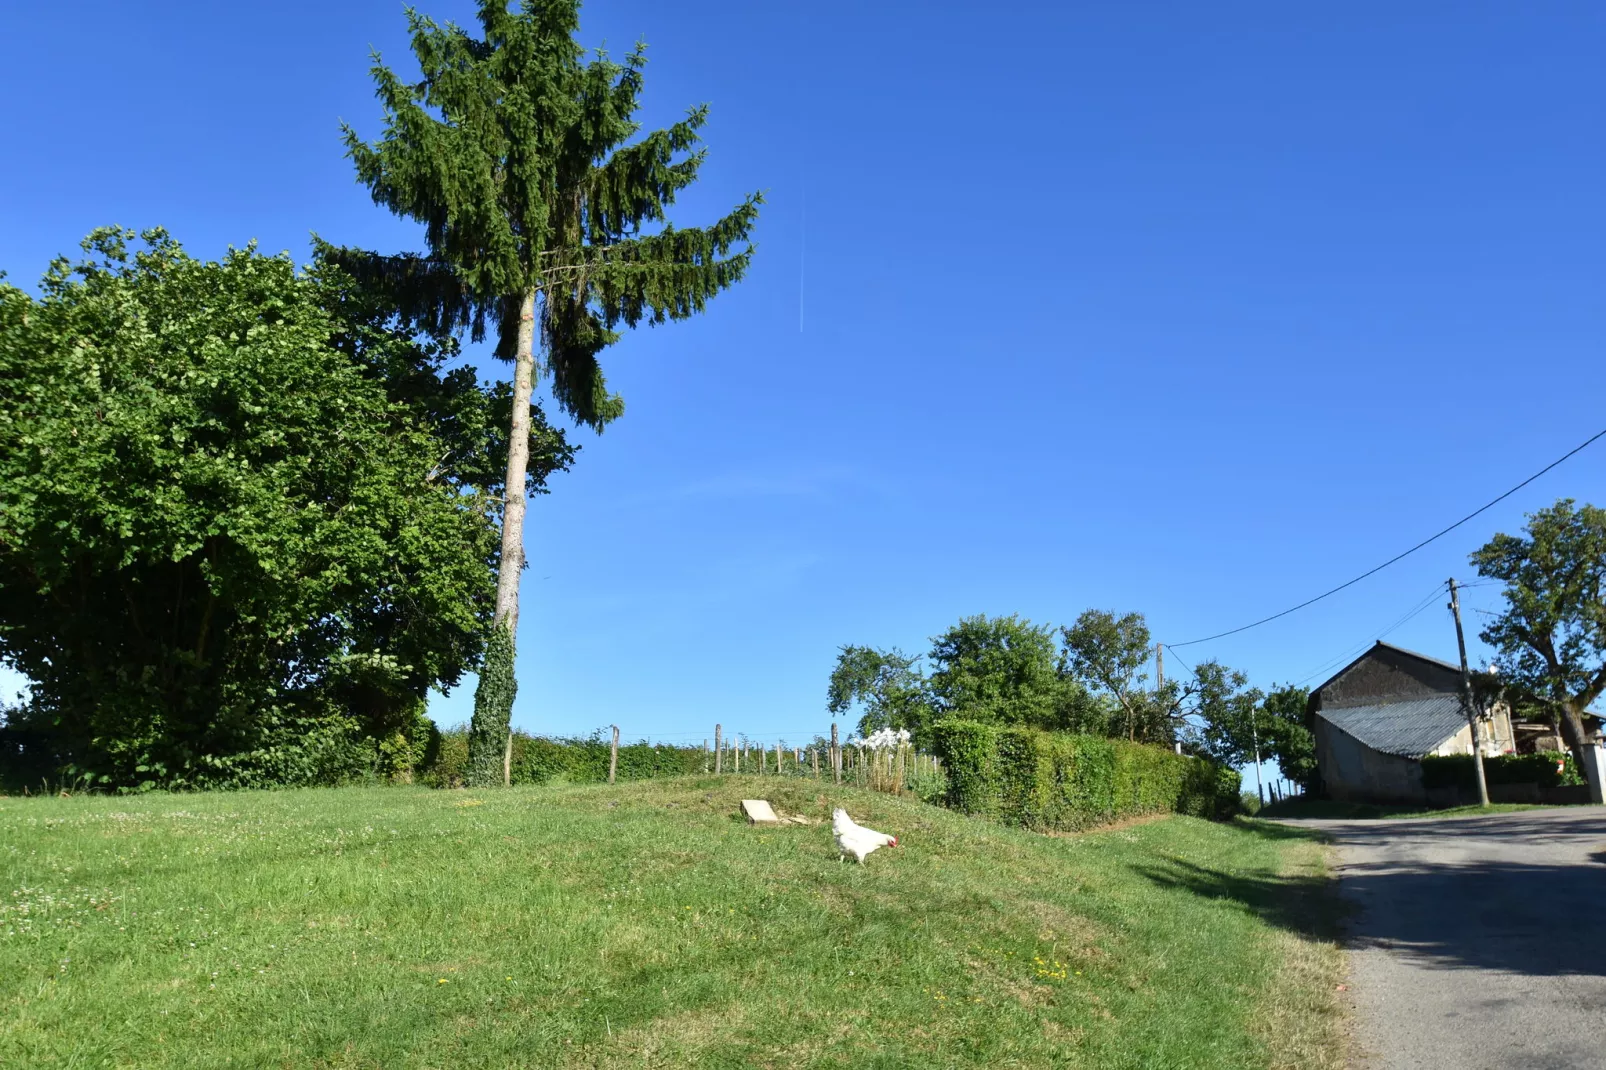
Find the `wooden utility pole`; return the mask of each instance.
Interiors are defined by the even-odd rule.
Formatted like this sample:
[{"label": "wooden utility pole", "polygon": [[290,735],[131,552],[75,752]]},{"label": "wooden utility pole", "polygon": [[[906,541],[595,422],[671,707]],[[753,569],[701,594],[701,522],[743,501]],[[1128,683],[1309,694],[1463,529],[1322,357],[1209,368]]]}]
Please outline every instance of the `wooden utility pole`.
[{"label": "wooden utility pole", "polygon": [[612,736],[608,782],[611,786],[615,781],[620,733],[618,726],[614,725],[612,729]]},{"label": "wooden utility pole", "polygon": [[722,732],[722,725],[716,724],[714,740],[715,756],[715,763],[714,770],[716,774],[722,772],[723,755],[724,751]]},{"label": "wooden utility pole", "polygon": [[1481,749],[1481,736],[1479,720],[1474,708],[1469,670],[1459,605],[1457,584],[1453,577],[1447,582],[1450,595],[1449,607],[1453,613],[1456,629],[1460,662],[1461,680],[1461,696],[1464,712],[1469,722],[1478,791],[1481,806],[1488,808],[1490,804]]}]

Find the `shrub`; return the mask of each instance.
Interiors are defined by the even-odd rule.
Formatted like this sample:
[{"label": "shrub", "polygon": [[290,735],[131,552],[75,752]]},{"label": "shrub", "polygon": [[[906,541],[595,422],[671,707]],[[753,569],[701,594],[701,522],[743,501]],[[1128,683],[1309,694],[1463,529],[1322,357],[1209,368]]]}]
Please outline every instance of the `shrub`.
[{"label": "shrub", "polygon": [[[1483,759],[1486,782],[1490,785],[1521,784],[1536,784],[1542,788],[1584,783],[1570,753],[1539,752],[1532,754],[1507,754]],[[1426,789],[1454,788],[1475,789],[1476,779],[1472,755],[1426,756],[1421,761],[1423,785]]]},{"label": "shrub", "polygon": [[196,261],[160,230],[135,237],[112,227],[92,233],[82,262],[55,261],[35,294],[0,282],[0,659],[28,678],[32,698],[23,710],[7,711],[0,778],[84,778],[100,789],[188,788],[335,782],[406,765],[406,731],[391,721],[435,686],[452,686],[477,660],[494,590],[496,477],[482,478],[505,438],[485,431],[498,400],[495,391],[446,368],[453,347],[424,339],[372,296],[325,267],[299,273],[290,259],[234,249],[221,262]]},{"label": "shrub", "polygon": [[[509,775],[513,785],[602,782],[607,780],[611,742],[598,732],[588,737],[536,737],[515,729]],[[643,742],[620,744],[615,780],[626,781],[702,773],[711,758],[698,747],[673,747]],[[471,730],[461,727],[442,732],[435,761],[418,777],[419,782],[434,787],[458,787],[469,783]],[[497,756],[496,784],[500,784],[500,752]]]},{"label": "shrub", "polygon": [[935,742],[949,777],[948,805],[963,812],[996,817],[1008,823],[1042,829],[1080,829],[1126,817],[1173,811],[1203,817],[1222,818],[1237,811],[1240,775],[1199,758],[1179,755],[1165,748],[1100,737],[989,726],[950,720],[935,726]]},{"label": "shrub", "polygon": [[936,752],[941,759],[948,775],[947,806],[967,814],[991,815],[996,813],[1000,788],[997,765],[997,728],[977,723],[948,720],[935,725],[933,731]]}]

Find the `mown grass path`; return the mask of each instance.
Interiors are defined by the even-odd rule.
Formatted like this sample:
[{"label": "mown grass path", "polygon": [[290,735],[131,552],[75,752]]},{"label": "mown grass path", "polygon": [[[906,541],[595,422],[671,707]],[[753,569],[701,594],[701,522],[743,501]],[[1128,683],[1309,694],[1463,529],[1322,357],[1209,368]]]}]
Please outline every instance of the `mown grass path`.
[{"label": "mown grass path", "polygon": [[[1324,897],[1318,849],[1290,829],[1250,822],[1226,825],[1176,818],[1074,837],[1045,837],[975,821],[913,801],[799,781],[726,776],[620,785],[453,792],[392,788],[120,798],[0,799],[0,1067],[946,1067],[1245,1067],[1332,1064],[1337,1021],[1331,994],[1338,952],[1301,936]],[[733,817],[741,796],[767,796],[784,811],[824,817],[835,803],[902,842],[859,866],[838,863],[826,826],[755,829]]]}]

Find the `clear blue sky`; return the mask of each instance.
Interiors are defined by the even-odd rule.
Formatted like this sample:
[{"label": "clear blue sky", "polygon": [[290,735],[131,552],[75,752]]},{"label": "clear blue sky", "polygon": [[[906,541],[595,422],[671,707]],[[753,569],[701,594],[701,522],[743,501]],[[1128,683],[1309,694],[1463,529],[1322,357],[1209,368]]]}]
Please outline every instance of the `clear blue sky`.
[{"label": "clear blue sky", "polygon": [[[660,125],[699,101],[712,104],[705,178],[675,213],[682,224],[706,222],[756,188],[767,197],[753,274],[696,322],[637,332],[606,357],[629,410],[532,509],[515,724],[542,733],[620,724],[626,736],[702,739],[713,727],[797,739],[825,726],[824,683],[839,643],[896,644],[913,651],[962,614],[1010,612],[1063,623],[1088,606],[1144,611],[1160,639],[1178,643],[1246,622],[1319,592],[1417,542],[1606,426],[1606,138],[1606,7],[1598,3],[778,4],[596,0],[584,12],[585,43],[650,43],[646,122]],[[198,256],[249,240],[305,258],[309,233],[389,250],[421,247],[418,231],[371,204],[341,153],[338,120],[376,137],[381,118],[366,71],[370,44],[401,68],[410,64],[399,2],[17,4],[8,13],[0,268],[25,286],[96,224],[165,225]],[[1377,636],[1451,574],[1470,578],[1466,552],[1562,494],[1605,504],[1606,441],[1442,542],[1333,599],[1262,629],[1180,652],[1245,668],[1259,684],[1301,679]],[[1388,638],[1443,658],[1455,655],[1449,617],[1438,600]],[[471,686],[433,704],[443,722],[466,718]],[[426,13],[470,22],[462,0],[420,0]],[[1498,597],[1482,587],[1468,592],[1472,631]]]}]

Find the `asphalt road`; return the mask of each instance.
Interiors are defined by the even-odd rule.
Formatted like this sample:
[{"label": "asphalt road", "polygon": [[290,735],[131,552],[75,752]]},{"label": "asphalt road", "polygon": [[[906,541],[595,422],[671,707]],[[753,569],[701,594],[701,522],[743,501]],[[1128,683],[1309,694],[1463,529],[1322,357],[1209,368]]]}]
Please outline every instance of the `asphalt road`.
[{"label": "asphalt road", "polygon": [[1340,891],[1358,907],[1348,923],[1351,968],[1348,985],[1355,1009],[1355,1066],[1375,1070],[1474,1070],[1606,1067],[1606,807],[1580,807],[1439,820],[1298,822],[1327,830],[1338,846]]}]

